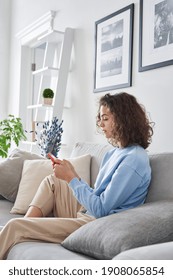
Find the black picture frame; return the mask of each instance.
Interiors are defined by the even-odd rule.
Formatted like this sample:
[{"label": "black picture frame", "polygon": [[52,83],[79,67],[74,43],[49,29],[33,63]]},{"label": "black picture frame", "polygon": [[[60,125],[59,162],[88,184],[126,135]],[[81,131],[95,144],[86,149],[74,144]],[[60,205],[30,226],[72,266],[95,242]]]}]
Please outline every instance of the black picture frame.
[{"label": "black picture frame", "polygon": [[98,92],[117,89],[125,87],[130,87],[132,84],[132,65],[133,43],[133,32],[134,10],[134,4],[131,4],[95,22],[95,58],[94,81],[94,93]]},{"label": "black picture frame", "polygon": [[[158,1],[152,0],[140,0],[140,4],[139,37],[139,65],[138,69],[140,73],[141,72],[167,66],[173,64],[173,4],[173,0],[162,0]],[[172,16],[172,23],[166,26],[170,16],[169,13],[172,13],[171,18]],[[171,9],[166,6],[172,5]],[[169,32],[172,34],[169,39]]]}]

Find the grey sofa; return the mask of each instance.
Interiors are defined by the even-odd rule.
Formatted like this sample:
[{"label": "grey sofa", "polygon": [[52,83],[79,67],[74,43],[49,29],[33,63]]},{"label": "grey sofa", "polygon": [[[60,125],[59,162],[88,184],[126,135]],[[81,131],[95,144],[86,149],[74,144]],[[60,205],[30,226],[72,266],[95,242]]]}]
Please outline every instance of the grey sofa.
[{"label": "grey sofa", "polygon": [[[7,259],[12,260],[25,260],[30,259],[41,260],[45,259],[52,260],[67,260],[116,259],[173,259],[173,167],[173,153],[151,154],[150,159],[152,170],[152,179],[146,201],[144,205],[123,212],[98,219],[90,223],[85,225],[73,233],[60,244],[55,244],[44,242],[26,242],[18,244],[12,247],[8,255]],[[78,142],[74,147],[71,156],[74,157],[86,154],[91,154],[91,185],[93,185],[98,172],[100,163],[105,152],[112,148],[109,144],[85,143]],[[10,214],[13,203],[1,197],[0,198],[0,229],[4,226],[9,219],[16,217],[21,217],[21,215],[14,214]]]}]

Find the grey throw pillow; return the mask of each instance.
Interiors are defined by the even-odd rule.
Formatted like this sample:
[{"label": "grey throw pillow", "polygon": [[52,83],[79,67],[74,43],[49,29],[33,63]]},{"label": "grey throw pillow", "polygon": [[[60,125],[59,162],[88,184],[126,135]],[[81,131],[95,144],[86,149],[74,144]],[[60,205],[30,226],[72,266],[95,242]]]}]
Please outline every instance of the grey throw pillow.
[{"label": "grey throw pillow", "polygon": [[16,198],[17,193],[21,177],[23,165],[24,160],[29,159],[38,159],[42,158],[43,160],[43,157],[36,154],[21,150],[17,148],[11,154],[8,158],[0,163],[0,196],[2,196],[8,200],[12,202],[14,202]]},{"label": "grey throw pillow", "polygon": [[71,234],[62,242],[62,246],[70,250],[91,256],[97,259],[111,259],[121,252],[129,249],[147,245],[165,242],[173,240],[173,201],[159,201],[161,202],[148,203],[138,207],[105,217],[97,219],[83,226]]}]

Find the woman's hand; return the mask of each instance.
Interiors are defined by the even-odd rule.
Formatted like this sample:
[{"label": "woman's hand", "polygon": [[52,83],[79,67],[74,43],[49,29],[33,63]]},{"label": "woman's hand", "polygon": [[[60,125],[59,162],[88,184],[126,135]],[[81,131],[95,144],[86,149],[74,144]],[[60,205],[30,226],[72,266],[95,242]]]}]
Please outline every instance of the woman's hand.
[{"label": "woman's hand", "polygon": [[74,178],[76,178],[80,179],[79,175],[76,172],[73,166],[68,160],[64,160],[56,159],[54,162],[53,167],[54,173],[57,178],[64,180],[68,183]]}]

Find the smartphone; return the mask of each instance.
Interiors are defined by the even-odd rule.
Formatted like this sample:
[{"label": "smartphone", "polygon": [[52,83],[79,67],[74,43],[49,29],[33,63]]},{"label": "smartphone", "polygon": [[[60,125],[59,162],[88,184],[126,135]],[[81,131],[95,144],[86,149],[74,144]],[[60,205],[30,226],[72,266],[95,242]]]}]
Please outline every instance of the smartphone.
[{"label": "smartphone", "polygon": [[53,154],[49,153],[48,154],[49,159],[50,158],[53,163],[55,163],[56,158]]}]

